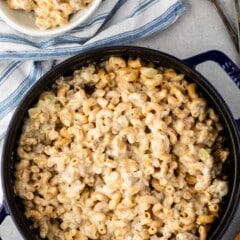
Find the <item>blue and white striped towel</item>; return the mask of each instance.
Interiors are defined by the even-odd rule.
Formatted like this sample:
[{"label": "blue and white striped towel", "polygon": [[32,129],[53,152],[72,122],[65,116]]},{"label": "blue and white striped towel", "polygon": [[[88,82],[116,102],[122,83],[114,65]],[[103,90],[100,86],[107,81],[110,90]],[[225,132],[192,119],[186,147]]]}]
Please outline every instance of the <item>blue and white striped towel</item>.
[{"label": "blue and white striped towel", "polygon": [[19,33],[11,29],[5,22],[0,20],[0,141],[2,140],[6,132],[7,127],[15,109],[26,92],[41,76],[55,65],[66,58],[85,50],[103,46],[126,43],[138,39],[146,37],[169,26],[184,12],[185,8],[182,0],[104,0],[97,12],[87,21],[71,31],[64,35],[48,39],[42,39],[30,37]]}]

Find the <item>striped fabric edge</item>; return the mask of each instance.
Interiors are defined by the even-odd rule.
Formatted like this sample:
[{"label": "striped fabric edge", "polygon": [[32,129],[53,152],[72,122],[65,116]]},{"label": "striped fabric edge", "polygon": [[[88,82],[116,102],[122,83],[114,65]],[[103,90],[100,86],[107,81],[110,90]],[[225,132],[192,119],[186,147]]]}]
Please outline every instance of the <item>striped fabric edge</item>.
[{"label": "striped fabric edge", "polygon": [[132,14],[131,12],[128,16],[128,18],[131,18],[142,13],[144,11],[153,5],[157,2],[159,2],[159,0],[145,0],[147,1],[143,2],[137,6],[135,7],[137,8],[133,9]]},{"label": "striped fabric edge", "polygon": [[17,89],[10,94],[9,97],[4,100],[0,103],[0,120],[1,120],[13,109],[14,109],[21,100],[28,89],[39,79],[42,74],[41,62],[34,62],[34,67],[32,67],[30,72],[28,76],[21,82]]},{"label": "striped fabric edge", "polygon": [[[147,25],[142,26],[132,31],[124,32],[105,39],[100,40],[93,43],[86,44],[82,46],[71,47],[65,48],[44,49],[39,52],[37,51],[32,51],[21,53],[9,52],[11,53],[2,53],[0,56],[0,60],[11,59],[19,59],[23,60],[32,59],[38,61],[44,58],[45,60],[65,57],[69,57],[73,55],[81,52],[85,50],[93,49],[97,47],[109,45],[116,44],[116,42],[128,42],[134,39],[139,39],[147,36],[146,30],[146,26],[149,26],[149,31],[152,32],[160,31],[168,26],[179,16],[185,11],[185,7],[182,2],[183,1],[179,1],[173,5],[162,15],[156,18],[153,22],[147,23]],[[145,33],[143,36],[141,33],[143,30]],[[158,22],[158,24],[154,24],[154,22]],[[168,20],[171,18],[172,22]],[[164,23],[166,20],[167,24]]]},{"label": "striped fabric edge", "polygon": [[12,73],[21,66],[22,62],[20,61],[14,61],[8,65],[5,69],[1,71],[0,78],[0,88],[1,86]]}]

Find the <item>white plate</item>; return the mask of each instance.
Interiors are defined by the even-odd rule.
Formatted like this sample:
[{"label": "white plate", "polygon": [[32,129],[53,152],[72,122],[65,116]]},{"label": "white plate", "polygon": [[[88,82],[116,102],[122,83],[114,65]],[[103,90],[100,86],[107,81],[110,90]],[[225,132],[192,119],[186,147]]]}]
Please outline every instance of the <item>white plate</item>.
[{"label": "white plate", "polygon": [[68,23],[63,26],[45,30],[40,30],[40,29],[36,27],[35,22],[34,14],[32,12],[28,12],[20,10],[14,10],[9,8],[4,0],[0,0],[0,15],[3,20],[9,25],[16,30],[25,34],[33,36],[42,37],[47,37],[52,36],[59,35],[63,33],[72,29],[89,18],[95,11],[98,7],[102,1],[103,0],[93,0],[86,9],[80,11],[72,15]]}]

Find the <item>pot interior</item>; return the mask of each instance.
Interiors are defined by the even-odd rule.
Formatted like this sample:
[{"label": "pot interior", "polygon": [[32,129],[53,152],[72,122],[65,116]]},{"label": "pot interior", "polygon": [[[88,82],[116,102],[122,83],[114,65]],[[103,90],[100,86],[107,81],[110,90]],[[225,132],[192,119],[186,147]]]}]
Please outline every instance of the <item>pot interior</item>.
[{"label": "pot interior", "polygon": [[53,82],[61,75],[66,76],[71,75],[74,70],[90,62],[98,62],[110,56],[135,57],[139,57],[147,61],[153,62],[161,66],[173,68],[179,72],[185,74],[186,78],[189,82],[194,82],[198,85],[198,89],[211,107],[215,109],[216,113],[220,116],[220,120],[224,127],[224,134],[227,140],[227,146],[230,152],[230,156],[224,167],[224,174],[228,176],[229,186],[229,193],[224,199],[221,208],[220,217],[215,222],[210,230],[208,239],[220,239],[224,231],[230,223],[239,198],[239,189],[238,184],[240,180],[239,165],[239,157],[240,149],[239,138],[234,121],[229,109],[224,101],[211,84],[200,74],[186,65],[181,61],[167,54],[144,48],[123,46],[125,47],[117,47],[107,48],[91,51],[71,58],[60,64],[55,68],[43,76],[29,91],[16,111],[14,116],[11,121],[4,146],[2,172],[4,192],[8,207],[15,223],[22,234],[26,239],[40,239],[37,233],[32,227],[31,222],[24,217],[24,208],[19,198],[15,195],[13,186],[14,178],[14,164],[18,159],[16,152],[17,141],[21,132],[24,118],[28,109],[36,102],[40,93],[50,87]]}]

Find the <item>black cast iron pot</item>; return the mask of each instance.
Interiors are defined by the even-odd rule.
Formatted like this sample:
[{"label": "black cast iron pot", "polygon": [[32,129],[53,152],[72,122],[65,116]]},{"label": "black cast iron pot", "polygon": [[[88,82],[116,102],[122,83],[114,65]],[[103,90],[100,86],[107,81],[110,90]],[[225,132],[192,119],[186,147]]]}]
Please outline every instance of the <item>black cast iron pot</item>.
[{"label": "black cast iron pot", "polygon": [[228,74],[233,81],[240,87],[240,71],[234,63],[224,54],[218,51],[210,51],[190,58],[185,60],[180,60],[165,53],[145,48],[127,46],[113,47],[97,49],[82,53],[65,61],[44,75],[28,92],[17,109],[10,123],[5,140],[2,156],[2,179],[4,195],[4,200],[0,214],[0,223],[6,215],[10,214],[19,231],[24,239],[32,240],[40,238],[36,231],[31,226],[31,224],[24,215],[24,209],[20,199],[15,195],[13,186],[14,178],[14,163],[19,160],[16,155],[16,144],[22,128],[24,118],[29,108],[35,103],[40,93],[53,83],[60,75],[69,75],[80,66],[93,61],[98,61],[113,55],[139,57],[156,63],[163,66],[173,68],[186,75],[186,79],[197,84],[199,89],[208,102],[218,113],[225,128],[225,134],[227,138],[227,144],[230,151],[230,159],[224,167],[224,173],[228,176],[229,182],[229,194],[224,200],[220,217],[214,224],[210,231],[208,238],[210,240],[218,240],[222,239],[231,240],[236,232],[240,229],[232,229],[232,225],[233,219],[236,223],[236,218],[240,219],[240,215],[236,214],[237,207],[239,204],[240,186],[240,140],[239,136],[240,120],[235,121],[227,105],[215,88],[198,72],[193,68],[198,64],[210,60],[217,62]]}]

